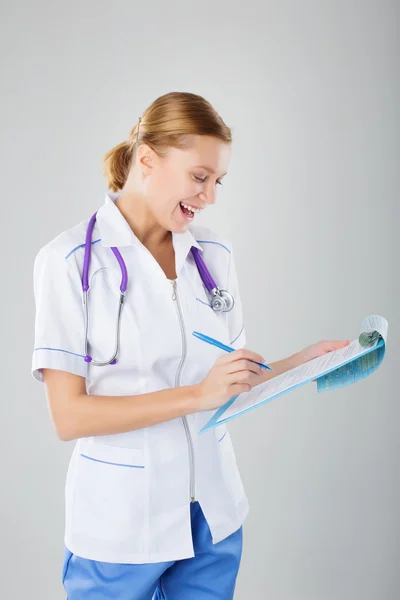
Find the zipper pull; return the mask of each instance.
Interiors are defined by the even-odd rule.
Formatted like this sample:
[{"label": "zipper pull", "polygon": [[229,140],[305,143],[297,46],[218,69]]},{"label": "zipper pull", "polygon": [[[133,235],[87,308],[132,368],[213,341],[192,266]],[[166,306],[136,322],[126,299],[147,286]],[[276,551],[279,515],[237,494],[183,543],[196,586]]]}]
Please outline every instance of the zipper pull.
[{"label": "zipper pull", "polygon": [[171,280],[171,283],[173,287],[173,293],[172,298],[175,302],[176,298],[176,280]]}]

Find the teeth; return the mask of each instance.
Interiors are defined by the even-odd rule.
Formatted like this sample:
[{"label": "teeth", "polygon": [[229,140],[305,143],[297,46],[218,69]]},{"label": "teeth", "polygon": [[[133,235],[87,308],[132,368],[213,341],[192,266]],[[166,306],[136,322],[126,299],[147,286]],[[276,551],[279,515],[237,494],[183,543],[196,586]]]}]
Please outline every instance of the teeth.
[{"label": "teeth", "polygon": [[181,203],[182,206],[194,213],[197,213],[201,211],[201,209],[199,208],[195,208],[190,206],[183,203]]}]

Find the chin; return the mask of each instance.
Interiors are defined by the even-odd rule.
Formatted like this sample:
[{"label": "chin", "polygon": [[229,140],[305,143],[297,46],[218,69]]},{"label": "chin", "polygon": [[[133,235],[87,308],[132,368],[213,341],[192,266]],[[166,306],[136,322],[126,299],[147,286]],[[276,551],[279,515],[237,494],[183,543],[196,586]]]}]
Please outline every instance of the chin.
[{"label": "chin", "polygon": [[184,233],[187,231],[189,223],[178,224],[175,222],[171,222],[170,225],[169,230],[174,233]]},{"label": "chin", "polygon": [[171,232],[178,233],[185,233],[191,223],[185,219],[182,214],[179,205],[178,210],[173,212],[166,228],[168,228]]}]

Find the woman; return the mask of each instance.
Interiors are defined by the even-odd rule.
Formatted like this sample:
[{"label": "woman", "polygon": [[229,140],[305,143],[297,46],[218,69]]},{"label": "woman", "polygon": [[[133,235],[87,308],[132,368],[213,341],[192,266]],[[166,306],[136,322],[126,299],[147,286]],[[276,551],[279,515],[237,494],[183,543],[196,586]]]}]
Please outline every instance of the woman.
[{"label": "woman", "polygon": [[[36,318],[32,372],[36,379],[45,382],[49,406],[57,434],[63,440],[77,440],[68,469],[65,493],[66,505],[65,550],[63,581],[69,600],[115,598],[122,600],[150,600],[153,596],[170,600],[232,599],[242,552],[242,526],[249,508],[225,424],[201,435],[197,434],[214,411],[233,396],[306,361],[347,344],[343,342],[319,342],[286,359],[271,364],[273,371],[265,371],[256,363],[265,361],[258,353],[246,349],[238,284],[231,243],[206,227],[194,224],[195,214],[216,201],[216,191],[227,171],[231,150],[231,131],[210,104],[199,95],[175,92],[159,97],[145,112],[126,140],[108,152],[104,160],[109,192],[96,215],[63,232],[39,250],[34,267]],[[219,290],[227,290],[234,298],[233,307],[224,291],[219,299],[224,310],[214,310],[210,303],[217,291],[209,291],[196,262],[200,256]],[[192,336],[194,329],[235,347],[235,352],[227,353]],[[114,349],[118,330],[120,334],[116,362]]]}]

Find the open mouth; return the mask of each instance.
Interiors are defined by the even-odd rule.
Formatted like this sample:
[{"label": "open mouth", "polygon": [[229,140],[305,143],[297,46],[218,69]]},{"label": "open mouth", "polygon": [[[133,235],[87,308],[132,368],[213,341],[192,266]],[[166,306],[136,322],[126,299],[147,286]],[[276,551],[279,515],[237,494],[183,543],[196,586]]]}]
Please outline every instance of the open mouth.
[{"label": "open mouth", "polygon": [[197,211],[197,209],[193,209],[193,210],[186,206],[184,206],[181,202],[180,204],[181,212],[187,220],[192,221]]}]

